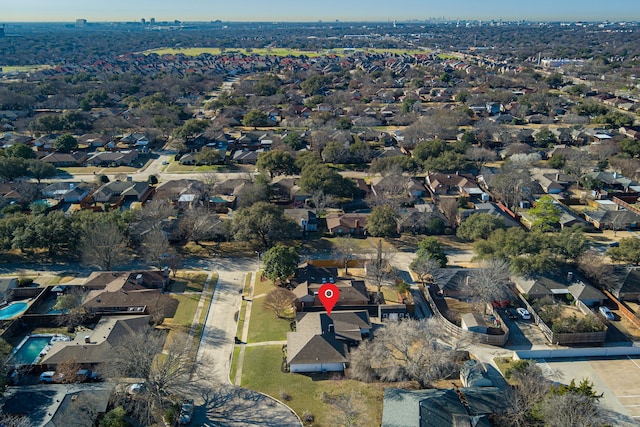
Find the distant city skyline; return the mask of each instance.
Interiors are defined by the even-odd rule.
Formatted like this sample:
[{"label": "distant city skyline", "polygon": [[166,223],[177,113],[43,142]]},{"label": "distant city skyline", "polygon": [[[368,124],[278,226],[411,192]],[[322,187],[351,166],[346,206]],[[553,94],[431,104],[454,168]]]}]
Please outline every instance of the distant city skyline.
[{"label": "distant city skyline", "polygon": [[[397,0],[392,2],[380,0],[327,0],[320,2],[310,2],[287,0],[272,2],[252,0],[233,2],[209,0],[128,0],[94,0],[88,1],[66,0],[20,0],[5,5],[0,16],[0,22],[73,22],[77,19],[85,19],[89,22],[134,21],[154,18],[158,21],[209,21],[213,20],[234,21],[339,21],[382,21],[425,20],[431,18],[489,20],[593,21],[640,21],[640,3],[635,0],[541,0],[526,2],[487,0],[483,2],[476,0],[433,1],[425,0]],[[9,1],[1,0],[0,4]]]}]

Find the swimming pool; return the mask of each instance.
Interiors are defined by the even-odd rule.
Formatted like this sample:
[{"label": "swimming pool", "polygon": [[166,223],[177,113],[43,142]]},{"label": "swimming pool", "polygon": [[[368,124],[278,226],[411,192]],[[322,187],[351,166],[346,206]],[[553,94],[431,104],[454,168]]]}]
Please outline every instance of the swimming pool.
[{"label": "swimming pool", "polygon": [[44,348],[50,343],[52,336],[31,336],[26,339],[18,348],[11,359],[11,364],[22,365],[28,365],[36,362]]},{"label": "swimming pool", "polygon": [[15,302],[1,309],[0,310],[0,320],[4,320],[9,319],[23,312],[27,309],[28,305],[26,302]]},{"label": "swimming pool", "polygon": [[26,336],[16,348],[10,360],[10,363],[16,365],[25,365],[34,364],[38,362],[42,356],[46,354],[54,343],[58,341],[71,341],[71,337],[59,334],[38,334],[36,335]]}]

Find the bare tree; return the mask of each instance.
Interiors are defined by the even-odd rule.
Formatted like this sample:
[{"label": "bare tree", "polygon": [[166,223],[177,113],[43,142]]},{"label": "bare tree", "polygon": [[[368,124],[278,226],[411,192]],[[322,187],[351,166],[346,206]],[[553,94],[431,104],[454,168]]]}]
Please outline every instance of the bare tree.
[{"label": "bare tree", "polygon": [[68,384],[77,382],[77,372],[82,368],[76,361],[72,359],[68,359],[63,361],[57,365],[56,370],[56,381],[60,383],[64,383]]},{"label": "bare tree", "polygon": [[592,164],[589,154],[586,150],[575,149],[568,152],[564,169],[568,174],[576,179],[578,186],[580,186],[583,178],[591,170]]},{"label": "bare tree", "polygon": [[495,150],[479,147],[470,147],[466,152],[467,158],[474,163],[476,171],[479,171],[489,162],[496,160],[497,156]]},{"label": "bare tree", "polygon": [[437,283],[437,279],[441,276],[442,269],[440,266],[440,262],[432,258],[424,257],[416,257],[410,265],[411,270],[418,276],[418,280],[424,285],[429,281]]},{"label": "bare tree", "polygon": [[169,254],[169,255],[165,260],[166,265],[168,266],[171,272],[173,277],[175,278],[179,269],[184,265],[184,258],[179,254],[174,252]]},{"label": "bare tree", "polygon": [[187,210],[181,219],[180,224],[180,230],[185,238],[199,245],[201,240],[212,239],[217,234],[221,232],[222,222],[219,217],[208,209],[203,207],[196,207]]},{"label": "bare tree", "polygon": [[291,314],[293,310],[293,303],[296,298],[295,294],[285,288],[280,287],[276,287],[267,294],[263,302],[263,307],[268,310],[273,311],[278,318],[288,318],[287,314]]},{"label": "bare tree", "polygon": [[160,267],[173,251],[173,250],[162,230],[158,229],[153,229],[143,235],[141,244],[140,251],[146,261],[153,265]]},{"label": "bare tree", "polygon": [[143,224],[145,228],[150,229],[160,228],[162,224],[162,221],[176,214],[176,210],[171,201],[164,199],[153,199],[153,200],[145,204],[142,209],[138,211],[138,215],[139,221]]},{"label": "bare tree", "polygon": [[364,396],[359,392],[355,390],[351,390],[347,391],[342,391],[335,395],[328,395],[322,400],[326,403],[330,404],[334,410],[335,419],[337,425],[348,427],[357,427],[365,424],[363,417],[366,411],[366,407],[364,403]]},{"label": "bare tree", "polygon": [[482,264],[469,279],[465,292],[469,296],[474,300],[479,302],[484,303],[485,307],[495,301],[501,301],[509,299],[511,295],[509,278],[510,274],[510,264],[508,260],[502,259],[490,259]]},{"label": "bare tree", "polygon": [[382,240],[378,240],[376,251],[366,262],[365,269],[367,278],[376,286],[377,290],[378,298],[382,299],[382,288],[383,284],[395,276],[395,271],[391,263],[392,253],[388,250],[383,250],[382,244]]},{"label": "bare tree", "polygon": [[510,388],[507,392],[507,399],[508,403],[506,412],[498,416],[496,420],[498,426],[503,427],[530,427],[532,422],[532,412],[536,406],[542,401],[549,392],[551,384],[544,376],[538,366],[532,361],[525,360],[518,363],[510,374],[510,378],[516,383],[516,387]]},{"label": "bare tree", "polygon": [[587,395],[573,392],[569,392],[564,394],[558,394],[554,393],[550,394],[543,400],[539,406],[540,416],[541,414],[547,427],[598,427],[606,424],[604,419],[595,400]]},{"label": "bare tree", "polygon": [[510,162],[506,162],[498,173],[484,177],[490,191],[511,210],[516,210],[519,203],[527,197],[532,187],[532,180],[528,169],[516,165]]},{"label": "bare tree", "polygon": [[356,253],[358,247],[356,243],[351,237],[348,236],[344,237],[338,237],[334,242],[335,252],[341,261],[344,267],[345,271],[345,275],[349,275],[348,270],[349,262],[355,259]]},{"label": "bare tree", "polygon": [[[422,322],[410,320],[399,322],[388,322],[376,335],[375,339],[367,345],[361,346],[351,352],[350,359],[350,365],[355,367],[348,372],[355,379],[367,379],[358,377],[362,372],[367,376],[372,373],[382,381],[388,382],[407,381],[415,381],[423,388],[431,387],[434,381],[450,378],[458,371],[461,360],[461,341],[445,342],[451,337],[445,337],[440,326],[434,319]],[[356,368],[355,364],[365,364]]]},{"label": "bare tree", "polygon": [[129,260],[129,250],[127,246],[127,239],[116,224],[112,222],[100,222],[91,227],[86,229],[80,245],[80,248],[84,262],[90,265],[94,265],[103,270],[110,270],[114,267],[123,264]]},{"label": "bare tree", "polygon": [[452,227],[456,227],[458,223],[459,219],[458,214],[458,204],[456,199],[452,198],[441,198],[439,202],[439,206],[442,213]]},{"label": "bare tree", "polygon": [[593,283],[602,288],[609,289],[616,283],[617,279],[613,266],[605,260],[605,257],[593,249],[591,249],[582,253],[577,260],[578,270],[588,279]]},{"label": "bare tree", "polygon": [[317,214],[323,214],[328,206],[330,206],[334,203],[335,199],[332,195],[325,194],[322,190],[319,190],[312,193],[311,199],[314,205]]}]

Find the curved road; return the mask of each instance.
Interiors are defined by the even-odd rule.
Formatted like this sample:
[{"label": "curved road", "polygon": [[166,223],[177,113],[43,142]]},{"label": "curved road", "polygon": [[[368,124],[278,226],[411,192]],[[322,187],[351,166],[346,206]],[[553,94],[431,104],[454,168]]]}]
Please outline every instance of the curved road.
[{"label": "curved road", "polygon": [[264,426],[279,427],[302,426],[300,420],[289,408],[272,398],[257,392],[238,387],[230,384],[229,375],[234,346],[234,339],[237,329],[237,320],[242,301],[241,296],[247,272],[257,270],[257,260],[245,258],[228,258],[211,261],[210,268],[218,271],[218,280],[214,289],[212,302],[207,317],[198,353],[198,359],[206,365],[211,366],[207,380],[211,383],[211,387],[202,389],[200,398],[196,398],[196,409],[193,420],[193,425],[212,426]]}]

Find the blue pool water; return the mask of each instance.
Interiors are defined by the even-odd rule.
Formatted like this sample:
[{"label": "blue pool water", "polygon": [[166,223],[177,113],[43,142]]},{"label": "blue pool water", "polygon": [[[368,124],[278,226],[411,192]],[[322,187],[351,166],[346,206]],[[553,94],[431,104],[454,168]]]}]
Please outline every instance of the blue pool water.
[{"label": "blue pool water", "polygon": [[1,309],[0,310],[0,320],[4,320],[9,319],[23,312],[28,308],[28,304],[24,302],[15,302]]},{"label": "blue pool water", "polygon": [[27,339],[13,356],[11,360],[11,364],[30,364],[34,363],[42,351],[49,343],[52,337],[50,336],[34,336]]}]

